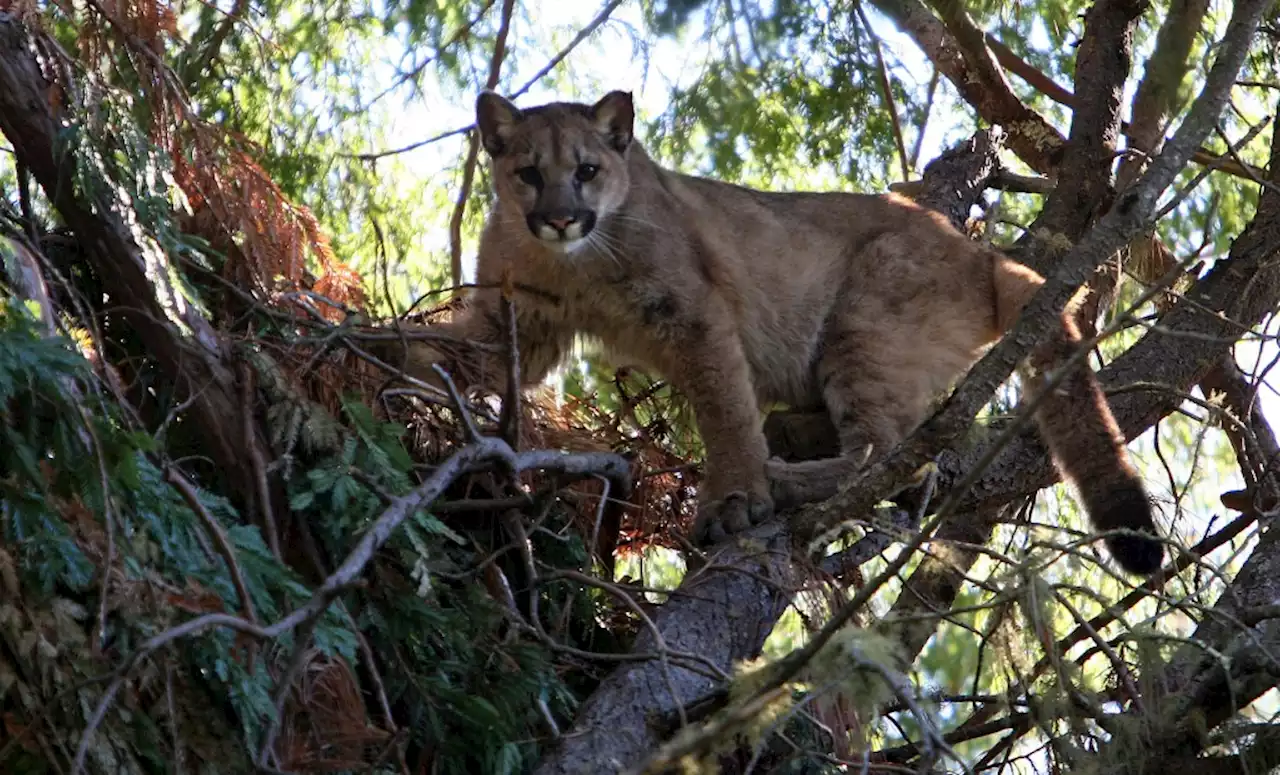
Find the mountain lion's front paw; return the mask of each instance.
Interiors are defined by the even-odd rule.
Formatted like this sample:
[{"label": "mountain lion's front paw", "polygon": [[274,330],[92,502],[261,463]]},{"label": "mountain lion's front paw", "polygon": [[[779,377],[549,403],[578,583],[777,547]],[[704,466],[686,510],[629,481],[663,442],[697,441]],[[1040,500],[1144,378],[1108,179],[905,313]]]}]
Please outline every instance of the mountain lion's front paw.
[{"label": "mountain lion's front paw", "polygon": [[735,491],[728,494],[725,498],[700,504],[693,531],[694,542],[699,545],[706,546],[718,543],[735,533],[744,531],[769,519],[774,514],[774,506],[770,497],[764,494]]}]

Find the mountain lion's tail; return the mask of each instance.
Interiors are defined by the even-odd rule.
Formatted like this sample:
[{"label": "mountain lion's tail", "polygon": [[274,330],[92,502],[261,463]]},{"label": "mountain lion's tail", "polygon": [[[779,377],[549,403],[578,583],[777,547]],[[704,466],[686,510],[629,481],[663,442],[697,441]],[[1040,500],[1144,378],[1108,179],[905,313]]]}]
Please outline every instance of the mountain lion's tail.
[{"label": "mountain lion's tail", "polygon": [[[1065,373],[1040,405],[1035,417],[1043,437],[1062,475],[1076,486],[1095,531],[1129,530],[1135,533],[1106,536],[1105,543],[1117,562],[1128,572],[1146,575],[1157,571],[1163,563],[1163,545],[1157,538],[1152,506],[1142,482],[1129,459],[1125,441],[1098,382],[1086,362]],[[995,257],[994,278],[997,324],[1002,332],[1013,324],[1025,303],[1043,283],[1043,279],[1030,269],[1001,255]],[[1072,304],[1062,314],[1060,328],[1031,354],[1034,389],[1042,389],[1045,375],[1064,364],[1081,344],[1081,335],[1075,322]]]}]

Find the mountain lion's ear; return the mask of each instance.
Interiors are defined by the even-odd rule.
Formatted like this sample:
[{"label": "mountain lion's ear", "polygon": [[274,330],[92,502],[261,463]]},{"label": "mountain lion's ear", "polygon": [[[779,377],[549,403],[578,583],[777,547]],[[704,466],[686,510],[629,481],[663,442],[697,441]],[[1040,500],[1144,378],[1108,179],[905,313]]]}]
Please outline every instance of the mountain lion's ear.
[{"label": "mountain lion's ear", "polygon": [[486,90],[479,94],[476,104],[476,123],[480,133],[482,145],[491,156],[498,156],[503,152],[514,126],[523,116],[522,112],[510,101],[494,92]]},{"label": "mountain lion's ear", "polygon": [[606,137],[613,148],[620,153],[624,152],[633,139],[634,109],[632,93],[622,91],[612,91],[591,107],[591,115],[598,130]]}]

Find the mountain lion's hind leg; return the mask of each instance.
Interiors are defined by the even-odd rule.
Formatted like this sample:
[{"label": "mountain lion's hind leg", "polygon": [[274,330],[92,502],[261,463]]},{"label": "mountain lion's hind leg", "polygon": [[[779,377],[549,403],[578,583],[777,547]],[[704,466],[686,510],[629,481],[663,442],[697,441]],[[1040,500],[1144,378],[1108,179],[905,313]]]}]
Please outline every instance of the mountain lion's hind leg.
[{"label": "mountain lion's hind leg", "polygon": [[825,407],[839,437],[841,453],[839,457],[792,463],[773,460],[766,466],[776,507],[782,509],[829,497],[870,461],[884,455],[910,431],[924,414],[928,396],[922,388],[928,381],[911,378],[910,366],[904,367],[900,343],[894,341],[893,332],[905,329],[885,324],[872,331],[855,319],[836,319],[826,334],[817,373]]}]

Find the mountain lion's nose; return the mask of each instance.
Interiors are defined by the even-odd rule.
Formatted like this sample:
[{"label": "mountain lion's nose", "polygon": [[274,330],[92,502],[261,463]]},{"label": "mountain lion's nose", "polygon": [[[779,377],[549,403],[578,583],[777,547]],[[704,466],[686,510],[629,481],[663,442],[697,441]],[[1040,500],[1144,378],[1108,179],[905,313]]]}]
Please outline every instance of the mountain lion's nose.
[{"label": "mountain lion's nose", "polygon": [[548,218],[547,223],[562,232],[575,222],[576,218],[572,216],[566,216],[568,217],[554,218]]}]

